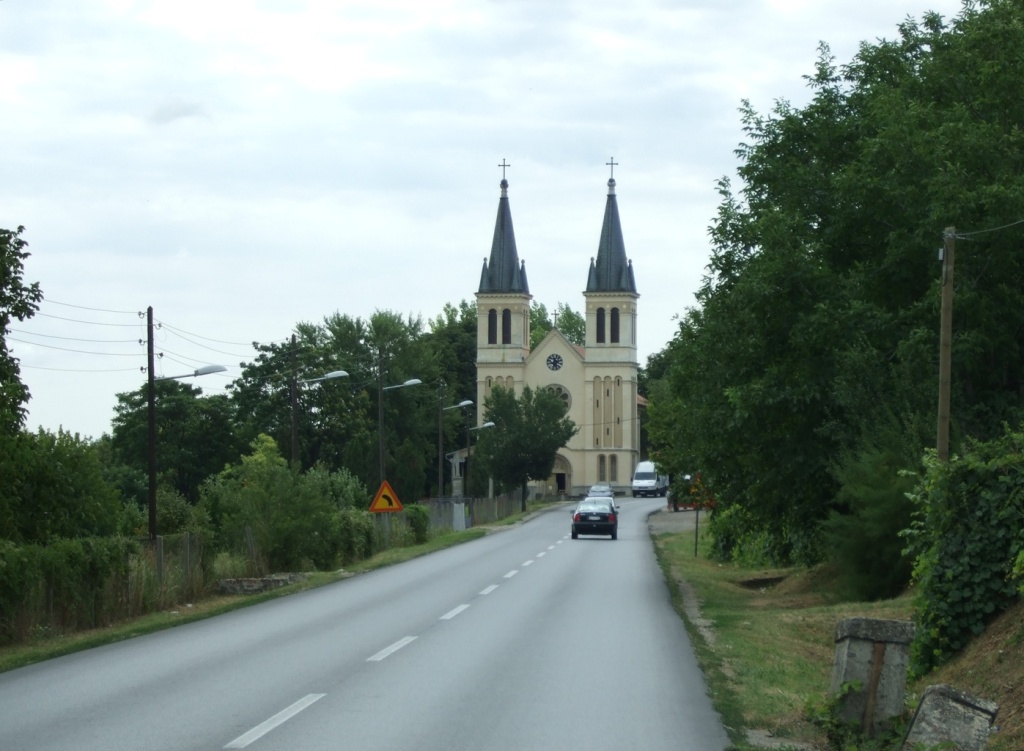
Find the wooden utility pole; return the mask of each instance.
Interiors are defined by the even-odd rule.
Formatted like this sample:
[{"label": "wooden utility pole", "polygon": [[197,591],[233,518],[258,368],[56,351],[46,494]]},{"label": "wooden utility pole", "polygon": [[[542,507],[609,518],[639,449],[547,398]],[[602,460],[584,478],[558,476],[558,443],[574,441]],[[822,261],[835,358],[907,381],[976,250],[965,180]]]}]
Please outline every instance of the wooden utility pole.
[{"label": "wooden utility pole", "polygon": [[955,226],[945,228],[942,261],[941,313],[940,336],[940,360],[937,438],[937,454],[940,461],[949,462],[949,434],[950,412],[952,321],[955,241]]},{"label": "wooden utility pole", "polygon": [[297,417],[297,387],[296,336],[293,332],[291,339],[291,350],[290,355],[292,370],[290,382],[290,447],[291,463],[298,469],[299,455]]}]

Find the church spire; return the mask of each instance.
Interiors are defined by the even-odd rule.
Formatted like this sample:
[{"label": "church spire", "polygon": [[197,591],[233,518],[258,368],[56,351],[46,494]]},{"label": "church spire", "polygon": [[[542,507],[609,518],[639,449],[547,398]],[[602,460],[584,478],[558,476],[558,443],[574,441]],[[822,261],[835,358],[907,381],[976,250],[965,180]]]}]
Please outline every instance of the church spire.
[{"label": "church spire", "polygon": [[[631,261],[627,261],[615,192],[616,181],[612,176],[608,181],[608,194],[600,238],[597,259],[591,259],[586,292],[627,292],[636,294],[636,288]],[[612,159],[609,163],[613,170],[617,163]]]},{"label": "church spire", "polygon": [[504,176],[504,170],[511,165],[505,163],[505,159],[499,166],[503,168],[503,177],[500,183],[501,193],[489,260],[485,259],[478,293],[518,293],[529,294],[524,263],[520,263],[517,252],[508,196],[508,182]]}]

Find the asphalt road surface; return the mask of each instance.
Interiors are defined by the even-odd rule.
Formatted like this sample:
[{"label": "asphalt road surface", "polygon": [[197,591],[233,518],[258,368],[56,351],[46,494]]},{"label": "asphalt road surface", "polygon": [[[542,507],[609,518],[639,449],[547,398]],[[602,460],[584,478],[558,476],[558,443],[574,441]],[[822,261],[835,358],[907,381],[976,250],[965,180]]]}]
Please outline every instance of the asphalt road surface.
[{"label": "asphalt road surface", "polygon": [[371,751],[614,749],[722,751],[729,739],[710,703],[684,627],[673,608],[649,538],[646,516],[665,501],[622,499],[618,541],[590,536],[571,541],[569,509],[546,512],[527,523],[423,558],[211,619],[0,674],[0,748],[4,751],[77,751],[213,749]]}]

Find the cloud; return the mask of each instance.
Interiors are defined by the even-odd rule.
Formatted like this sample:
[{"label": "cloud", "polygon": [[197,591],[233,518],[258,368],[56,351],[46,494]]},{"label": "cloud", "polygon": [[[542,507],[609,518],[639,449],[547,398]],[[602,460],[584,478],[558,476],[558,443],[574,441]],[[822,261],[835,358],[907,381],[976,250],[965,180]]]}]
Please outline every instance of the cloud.
[{"label": "cloud", "polygon": [[150,112],[146,117],[147,122],[153,125],[166,125],[181,119],[198,118],[211,119],[203,106],[199,103],[176,100],[162,103]]}]

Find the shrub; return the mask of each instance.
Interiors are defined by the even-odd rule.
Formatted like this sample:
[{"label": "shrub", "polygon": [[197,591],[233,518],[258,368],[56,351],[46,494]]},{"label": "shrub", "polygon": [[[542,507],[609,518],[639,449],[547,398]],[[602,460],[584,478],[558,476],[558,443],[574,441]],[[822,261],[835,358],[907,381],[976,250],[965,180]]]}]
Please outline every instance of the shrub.
[{"label": "shrub", "polygon": [[915,598],[916,635],[911,647],[911,668],[917,676],[926,673],[964,647],[970,637],[982,633],[987,622],[1014,602],[1019,591],[1013,568],[1020,558],[1024,544],[1024,434],[1007,431],[1002,438],[989,442],[969,444],[965,454],[942,464],[932,451],[925,457],[926,472],[912,496],[915,507],[913,522],[906,535],[915,558],[913,576],[918,585]]},{"label": "shrub", "polygon": [[412,531],[413,541],[416,544],[422,544],[427,542],[429,538],[430,524],[430,513],[426,508],[417,504],[405,506],[405,514],[407,522]]},{"label": "shrub", "polygon": [[845,513],[833,511],[823,528],[829,558],[836,566],[839,584],[853,600],[874,600],[895,596],[908,585],[912,571],[912,562],[904,553],[905,544],[900,534],[910,526],[913,505],[908,496],[918,481],[914,474],[902,471],[907,466],[898,445],[868,446],[847,457],[837,471],[840,488],[836,500]]}]

